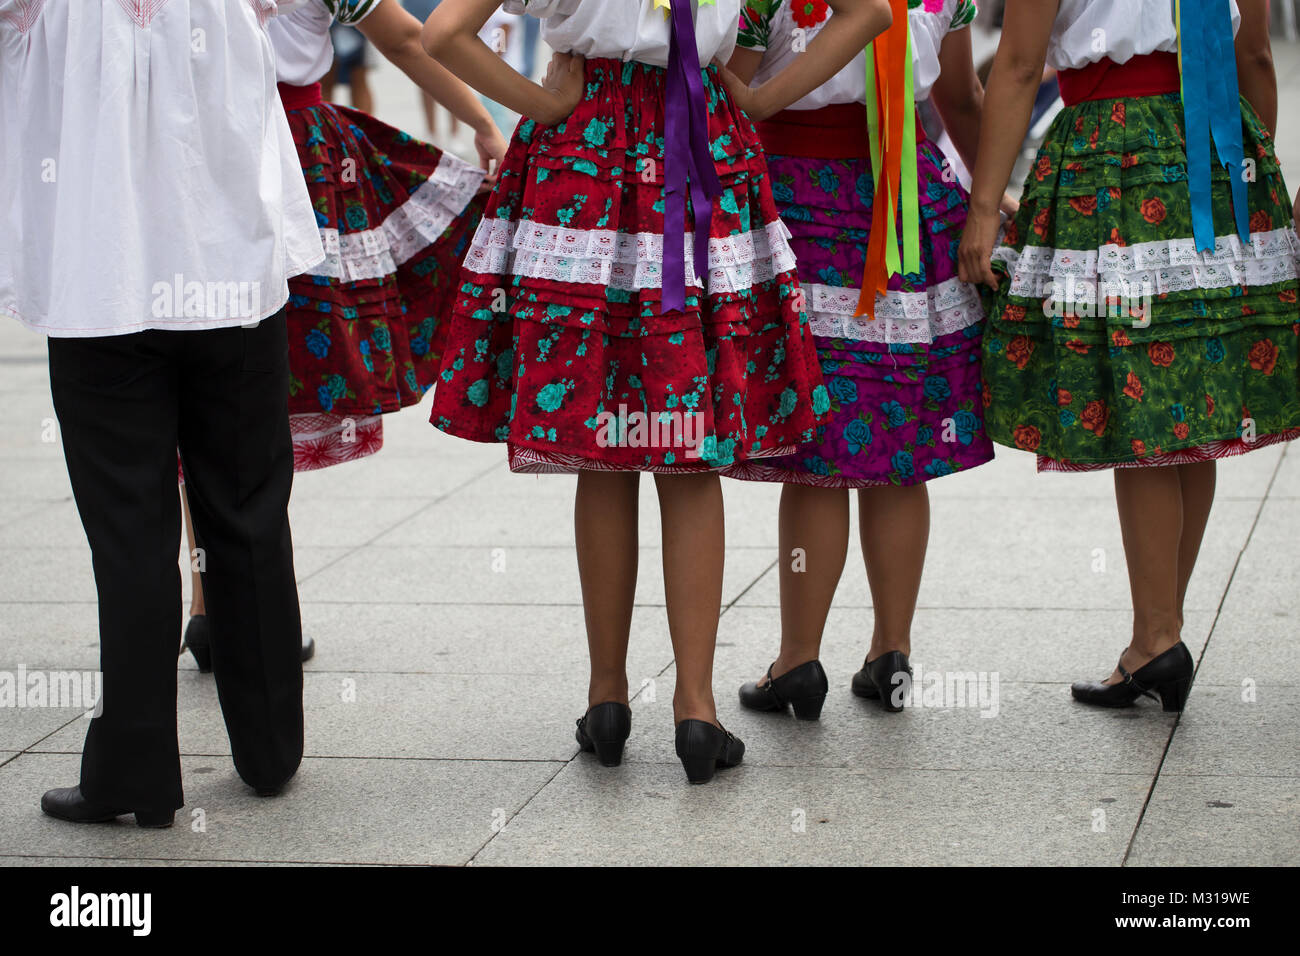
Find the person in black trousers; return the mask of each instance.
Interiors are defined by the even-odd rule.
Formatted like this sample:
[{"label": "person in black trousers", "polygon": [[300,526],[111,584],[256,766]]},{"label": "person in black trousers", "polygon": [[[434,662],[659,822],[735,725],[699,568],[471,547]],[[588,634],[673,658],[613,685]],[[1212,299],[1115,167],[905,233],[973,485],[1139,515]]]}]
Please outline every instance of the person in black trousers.
[{"label": "person in black trousers", "polygon": [[[51,385],[74,495],[92,551],[98,595],[103,683],[103,713],[91,722],[82,757],[81,794],[100,818],[127,809],[166,822],[183,803],[176,723],[176,647],[181,625],[180,574],[176,558],[181,527],[176,482],[176,448],[180,447],[199,546],[204,552],[203,584],[214,633],[226,638],[212,644],[213,668],[237,772],[261,795],[275,794],[296,771],[303,749],[301,630],[287,508],[294,469],[288,415],[288,351],[283,312],[255,326],[196,331],[149,331],[103,338],[50,338],[49,351]],[[64,817],[69,796],[54,790],[43,805],[47,812]]]},{"label": "person in black trousers", "polygon": [[[264,26],[275,0],[176,0],[134,17],[119,4],[51,0],[35,5],[0,0],[0,310],[49,338],[50,382],[73,493],[92,553],[101,635],[102,697],[85,739],[79,785],[47,791],[40,804],[46,814],[72,822],[106,822],[131,813],[142,827],[168,827],[184,801],[177,730],[177,652],[181,623],[177,451],[186,476],[213,633],[212,662],[236,771],[260,796],[277,794],[297,771],[303,752],[301,629],[288,514],[293,464],[288,411],[287,279],[319,265],[325,253],[276,84],[273,52]],[[198,29],[206,38],[201,54],[190,45]]]}]

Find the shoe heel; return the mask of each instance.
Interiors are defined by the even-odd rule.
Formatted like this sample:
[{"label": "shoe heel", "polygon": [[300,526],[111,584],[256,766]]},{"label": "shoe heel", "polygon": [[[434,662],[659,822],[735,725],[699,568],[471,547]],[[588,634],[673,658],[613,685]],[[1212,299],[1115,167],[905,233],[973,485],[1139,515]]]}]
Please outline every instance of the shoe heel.
[{"label": "shoe heel", "polygon": [[790,701],[795,717],[800,720],[813,721],[819,720],[826,697],[825,695],[807,698]]},{"label": "shoe heel", "polygon": [[187,646],[192,655],[201,673],[211,673],[212,669],[211,648],[206,646]]},{"label": "shoe heel", "polygon": [[609,740],[597,740],[593,739],[592,742],[598,759],[603,767],[615,767],[621,764],[626,741],[621,739]]},{"label": "shoe heel", "polygon": [[1190,692],[1191,678],[1186,678],[1161,685],[1156,689],[1161,699],[1163,712],[1182,712]]},{"label": "shoe heel", "polygon": [[172,826],[174,821],[174,811],[161,811],[157,812],[137,811],[134,815],[138,828],[168,828]]},{"label": "shoe heel", "polygon": [[717,759],[711,756],[707,757],[690,756],[681,758],[689,782],[693,784],[701,784],[709,782],[715,775],[717,764]]}]

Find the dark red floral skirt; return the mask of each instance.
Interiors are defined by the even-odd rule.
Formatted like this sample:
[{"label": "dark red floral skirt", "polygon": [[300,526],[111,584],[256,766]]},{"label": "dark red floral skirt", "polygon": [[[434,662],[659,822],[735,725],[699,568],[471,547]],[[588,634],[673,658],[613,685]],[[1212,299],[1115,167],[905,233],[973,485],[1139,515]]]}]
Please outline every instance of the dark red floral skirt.
[{"label": "dark red floral skirt", "polygon": [[[687,278],[686,310],[665,313],[662,303],[664,208],[664,69],[645,64],[593,58],[586,62],[586,96],[566,122],[547,129],[526,120],[517,129],[493,194],[467,255],[454,305],[431,421],[443,431],[477,441],[509,443],[512,468],[519,471],[634,470],[675,472],[714,469],[753,458],[789,452],[813,439],[829,405],[785,227],[777,213],[759,140],[749,120],[732,104],[711,68],[705,72],[712,154],[723,192],[713,203],[708,276]],[[687,209],[687,263],[692,263],[693,210]]]},{"label": "dark red floral skirt", "polygon": [[485,172],[356,110],[330,103],[287,110],[327,254],[317,273],[291,279],[287,310],[291,366],[290,413],[312,416],[312,431],[318,433],[321,413],[354,418],[394,411],[418,402],[437,374],[445,328],[441,319],[450,309],[460,262],[481,213],[481,202],[475,198]]}]

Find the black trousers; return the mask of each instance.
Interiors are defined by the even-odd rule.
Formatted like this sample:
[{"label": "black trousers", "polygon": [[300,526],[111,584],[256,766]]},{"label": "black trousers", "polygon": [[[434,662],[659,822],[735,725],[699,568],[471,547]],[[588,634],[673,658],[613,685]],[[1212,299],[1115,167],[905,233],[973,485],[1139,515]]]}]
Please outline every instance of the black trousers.
[{"label": "black trousers", "polygon": [[287,405],[289,375],[285,318],[282,312],[255,327],[194,331],[150,331],[111,337],[48,340],[51,385],[74,496],[91,549],[98,595],[103,683],[102,714],[91,721],[84,747],[80,785],[87,800],[124,809],[175,809],[183,805],[176,713],[177,665],[182,609],[178,548],[181,530],[176,453],[180,449],[198,548],[202,548],[202,582],[211,627],[213,669],[237,772],[255,788],[277,788],[295,774],[303,751],[301,628],[287,509],[294,471]]}]

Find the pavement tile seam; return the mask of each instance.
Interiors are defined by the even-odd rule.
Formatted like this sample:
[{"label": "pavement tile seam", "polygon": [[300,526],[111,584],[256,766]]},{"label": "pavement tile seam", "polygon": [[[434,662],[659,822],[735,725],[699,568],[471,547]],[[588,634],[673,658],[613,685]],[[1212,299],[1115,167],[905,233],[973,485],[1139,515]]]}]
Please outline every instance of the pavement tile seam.
[{"label": "pavement tile seam", "polygon": [[346,551],[324,565],[310,572],[297,582],[300,587],[308,581],[349,557],[357,551],[369,547],[383,547],[375,542],[425,512],[439,503],[451,497],[461,490],[475,483],[500,467],[498,463],[476,472],[458,485],[441,495],[427,499],[427,503],[416,511],[379,531],[368,540]]}]

